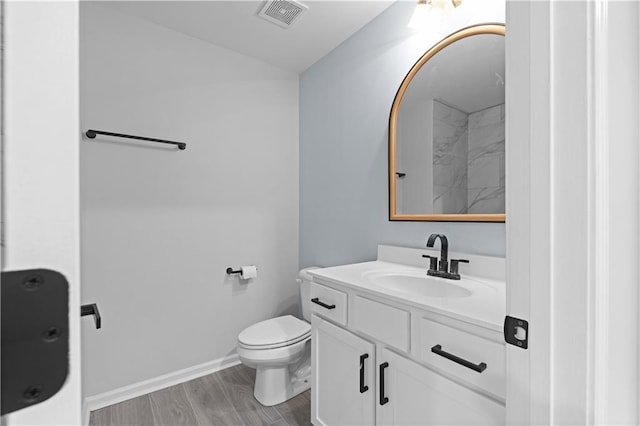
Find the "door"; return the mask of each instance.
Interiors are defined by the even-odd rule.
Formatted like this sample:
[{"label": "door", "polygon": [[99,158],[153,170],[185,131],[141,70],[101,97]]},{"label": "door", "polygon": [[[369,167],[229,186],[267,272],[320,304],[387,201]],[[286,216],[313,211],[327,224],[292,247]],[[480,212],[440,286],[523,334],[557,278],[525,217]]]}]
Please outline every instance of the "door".
[{"label": "door", "polygon": [[78,13],[77,1],[41,2],[3,1],[3,85],[2,89],[3,125],[3,155],[2,186],[4,243],[2,265],[3,270],[46,268],[58,271],[65,276],[69,284],[69,374],[61,390],[48,400],[4,416],[2,425],[76,425],[81,423],[80,328],[79,194],[78,161],[79,140]]},{"label": "door", "polygon": [[311,413],[312,421],[316,426],[323,425],[373,425],[375,421],[374,414],[374,384],[375,348],[373,344],[314,315],[312,315],[312,388],[316,392],[312,392]]},{"label": "door", "polygon": [[507,257],[507,315],[529,320],[528,350],[507,344],[507,419],[509,424],[639,424],[639,325],[639,201],[638,148],[640,91],[638,85],[640,42],[639,34],[640,10],[638,2],[584,1],[507,1],[506,73],[507,89],[506,213]]},{"label": "door", "polygon": [[466,388],[423,366],[384,348],[380,350],[377,369],[378,373],[378,395],[376,399],[378,424],[389,425],[497,425],[505,423],[505,408],[500,404]]}]

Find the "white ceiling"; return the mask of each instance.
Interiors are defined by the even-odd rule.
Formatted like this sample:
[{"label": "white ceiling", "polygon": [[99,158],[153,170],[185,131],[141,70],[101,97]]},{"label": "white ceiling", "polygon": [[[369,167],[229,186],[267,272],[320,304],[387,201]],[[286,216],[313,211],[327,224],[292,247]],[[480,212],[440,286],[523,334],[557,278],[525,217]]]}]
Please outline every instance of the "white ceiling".
[{"label": "white ceiling", "polygon": [[229,1],[146,1],[105,1],[101,4],[197,38],[235,51],[297,73],[302,72],[372,20],[392,4],[395,0],[356,1],[300,0],[310,8],[290,27],[285,29],[255,16],[266,2],[241,0]]}]

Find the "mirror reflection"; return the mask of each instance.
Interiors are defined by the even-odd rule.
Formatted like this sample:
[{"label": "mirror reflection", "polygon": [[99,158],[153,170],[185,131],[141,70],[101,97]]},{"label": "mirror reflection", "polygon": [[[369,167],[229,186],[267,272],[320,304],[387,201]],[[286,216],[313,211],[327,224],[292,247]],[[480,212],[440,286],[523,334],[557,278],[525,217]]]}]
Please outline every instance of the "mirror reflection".
[{"label": "mirror reflection", "polygon": [[[505,214],[505,99],[504,36],[497,34],[475,34],[457,40],[448,44],[432,56],[412,75],[406,76],[410,80],[397,108],[395,135],[395,162],[390,169],[395,176],[395,213],[401,220],[403,215],[486,215]],[[449,220],[440,216],[431,220]],[[467,220],[482,220],[481,216]],[[450,220],[465,220],[459,217]]]}]

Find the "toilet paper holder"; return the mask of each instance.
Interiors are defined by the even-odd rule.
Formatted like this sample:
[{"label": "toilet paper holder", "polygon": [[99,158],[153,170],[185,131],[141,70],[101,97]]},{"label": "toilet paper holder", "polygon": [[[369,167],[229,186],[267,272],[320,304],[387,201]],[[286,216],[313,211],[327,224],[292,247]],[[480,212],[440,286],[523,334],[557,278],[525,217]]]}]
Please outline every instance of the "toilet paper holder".
[{"label": "toilet paper holder", "polygon": [[239,275],[243,279],[251,279],[257,277],[257,268],[253,265],[247,265],[241,267],[235,270],[229,266],[226,270],[227,275]]}]

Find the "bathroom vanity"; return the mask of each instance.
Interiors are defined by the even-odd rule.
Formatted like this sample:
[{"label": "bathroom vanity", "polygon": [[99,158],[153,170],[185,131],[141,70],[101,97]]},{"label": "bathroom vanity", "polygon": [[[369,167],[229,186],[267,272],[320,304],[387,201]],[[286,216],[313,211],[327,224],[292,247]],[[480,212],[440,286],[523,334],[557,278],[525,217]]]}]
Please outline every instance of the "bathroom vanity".
[{"label": "bathroom vanity", "polygon": [[[311,271],[312,331],[312,395],[311,420],[316,425],[363,424],[405,425],[480,424],[495,425],[505,423],[505,350],[502,332],[502,323],[505,313],[504,259],[482,256],[460,255],[471,262],[460,266],[460,281],[427,276],[428,263],[423,255],[436,255],[436,251],[385,246],[380,245],[377,261],[320,269]],[[450,253],[452,258],[461,257],[454,253]]]}]

